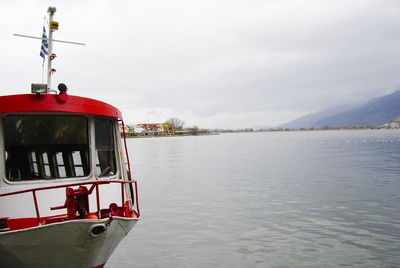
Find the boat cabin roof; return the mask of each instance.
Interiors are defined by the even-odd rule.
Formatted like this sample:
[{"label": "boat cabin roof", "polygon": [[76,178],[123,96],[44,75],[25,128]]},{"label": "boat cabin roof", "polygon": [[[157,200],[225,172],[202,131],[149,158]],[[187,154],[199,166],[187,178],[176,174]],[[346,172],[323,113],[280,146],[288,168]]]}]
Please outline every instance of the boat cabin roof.
[{"label": "boat cabin roof", "polygon": [[122,114],[120,110],[109,104],[96,100],[88,98],[63,94],[22,94],[16,95],[0,96],[0,113],[36,112],[63,112],[85,114],[90,114],[111,117],[119,119],[122,119]]}]

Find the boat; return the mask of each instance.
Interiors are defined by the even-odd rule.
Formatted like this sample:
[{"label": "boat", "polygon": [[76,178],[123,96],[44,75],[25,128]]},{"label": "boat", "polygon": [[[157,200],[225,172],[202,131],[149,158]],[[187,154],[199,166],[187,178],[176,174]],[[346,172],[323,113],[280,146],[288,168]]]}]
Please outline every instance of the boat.
[{"label": "boat", "polygon": [[100,268],[105,266],[107,261],[122,239],[127,236],[140,218],[137,181],[133,179],[127,150],[124,122],[120,110],[109,104],[98,100],[68,94],[68,87],[63,83],[58,84],[58,91],[51,89],[52,58],[56,55],[52,52],[52,34],[59,26],[53,19],[56,9],[51,6],[48,10],[49,16],[49,39],[45,35],[41,38],[43,43],[48,42],[47,84],[32,84],[30,93],[4,96],[0,97],[0,267],[81,267]]}]

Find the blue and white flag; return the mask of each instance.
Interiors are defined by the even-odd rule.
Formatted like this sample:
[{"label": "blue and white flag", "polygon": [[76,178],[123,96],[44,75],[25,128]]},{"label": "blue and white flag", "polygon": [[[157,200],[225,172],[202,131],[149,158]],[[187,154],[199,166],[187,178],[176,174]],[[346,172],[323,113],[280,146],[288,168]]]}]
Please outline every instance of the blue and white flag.
[{"label": "blue and white flag", "polygon": [[45,55],[48,55],[48,43],[46,31],[44,26],[43,26],[42,43],[41,48],[40,55],[43,59],[43,63],[44,65]]}]

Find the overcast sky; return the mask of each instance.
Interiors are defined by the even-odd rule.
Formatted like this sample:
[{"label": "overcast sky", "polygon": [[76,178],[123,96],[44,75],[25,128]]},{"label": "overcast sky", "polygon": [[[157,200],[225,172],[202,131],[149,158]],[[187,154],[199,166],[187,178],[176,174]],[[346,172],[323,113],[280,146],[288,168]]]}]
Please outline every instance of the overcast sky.
[{"label": "overcast sky", "polygon": [[185,0],[73,1],[53,1],[2,0],[0,4],[0,62],[0,94],[29,93],[31,82],[42,82],[42,59],[39,55],[41,40],[13,37],[13,33],[41,36],[48,5],[57,7],[55,20],[60,22],[59,30],[54,35],[55,39],[83,42],[85,46],[54,43],[54,52],[58,55],[52,66],[57,70],[53,78],[53,88],[63,81],[69,88],[69,94],[95,98],[112,104],[122,110],[125,123],[162,122],[173,116],[183,120],[186,126],[197,126],[201,128],[235,128],[275,126],[309,113],[340,105],[365,101],[400,89],[400,1],[396,0]]}]

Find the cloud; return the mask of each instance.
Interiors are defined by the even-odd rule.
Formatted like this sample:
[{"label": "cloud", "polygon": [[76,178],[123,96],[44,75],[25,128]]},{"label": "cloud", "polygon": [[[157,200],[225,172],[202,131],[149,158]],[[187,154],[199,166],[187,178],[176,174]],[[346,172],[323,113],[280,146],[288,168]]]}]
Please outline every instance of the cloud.
[{"label": "cloud", "polygon": [[[55,33],[56,38],[85,42],[85,48],[56,43],[55,48],[58,57],[54,64],[57,70],[54,83],[65,82],[71,88],[71,93],[108,101],[122,110],[127,122],[161,121],[171,117],[177,117],[200,127],[251,127],[260,125],[275,126],[310,112],[342,104],[362,101],[399,89],[399,41],[400,5],[397,1],[365,0],[314,1],[310,0],[252,1],[237,0],[171,1],[152,0],[148,1],[121,1],[117,3],[110,1],[67,1],[53,1],[57,8],[56,19],[60,21],[60,30]],[[3,60],[0,86],[3,93],[12,88],[23,90],[32,82],[42,79],[41,61],[38,55],[39,42],[14,38],[11,33],[40,34],[47,3],[40,1],[35,4],[22,0],[18,2],[6,2],[1,25],[3,50],[0,54]],[[6,23],[21,15],[26,23]]]}]

